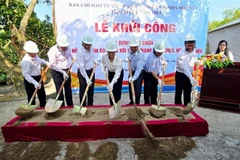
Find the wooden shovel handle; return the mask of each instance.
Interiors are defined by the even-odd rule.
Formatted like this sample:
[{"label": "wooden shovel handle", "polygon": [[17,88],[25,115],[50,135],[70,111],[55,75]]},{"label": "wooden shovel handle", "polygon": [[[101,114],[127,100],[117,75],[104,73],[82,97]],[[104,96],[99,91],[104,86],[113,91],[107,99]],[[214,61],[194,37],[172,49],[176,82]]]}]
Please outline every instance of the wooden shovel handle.
[{"label": "wooden shovel handle", "polygon": [[162,83],[160,87],[160,90],[158,94],[158,106],[160,106],[160,104],[159,104],[161,101],[162,91],[164,80],[164,78],[166,67],[165,65],[162,72]]},{"label": "wooden shovel handle", "polygon": [[[67,80],[68,79],[64,79],[58,92],[57,96],[55,100],[57,101],[63,89],[64,85]],[[73,65],[75,60],[72,60],[72,62],[68,70],[67,71],[68,76]]]},{"label": "wooden shovel handle", "polygon": [[[135,102],[135,91],[133,82],[131,80],[130,84],[131,83],[132,97],[133,95],[134,104]],[[132,72],[130,60],[128,60],[128,66],[130,78],[132,78]]]},{"label": "wooden shovel handle", "polygon": [[[111,92],[113,91],[109,91],[110,96],[112,100],[114,106],[116,106],[116,104],[113,93]],[[109,85],[110,84],[108,76],[104,68],[105,79],[106,77],[107,85]]]},{"label": "wooden shovel handle", "polygon": [[[31,104],[36,95],[39,88],[36,88],[30,100],[28,105],[32,105]],[[39,84],[41,84],[45,75],[49,68],[47,66],[46,69],[45,69],[43,74],[39,82]]]},{"label": "wooden shovel handle", "polygon": [[[87,84],[87,86],[84,93],[81,104],[80,105],[81,108],[83,104],[87,94],[88,90],[90,86],[90,84]],[[92,72],[90,76],[90,80],[92,81],[93,76],[95,72],[95,70],[97,66],[96,63],[93,68]]]}]

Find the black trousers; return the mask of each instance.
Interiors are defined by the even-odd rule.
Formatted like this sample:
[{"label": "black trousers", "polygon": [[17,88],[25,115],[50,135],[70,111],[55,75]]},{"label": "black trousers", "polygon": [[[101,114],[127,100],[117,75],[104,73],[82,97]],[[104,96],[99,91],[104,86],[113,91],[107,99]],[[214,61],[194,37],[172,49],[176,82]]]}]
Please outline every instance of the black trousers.
[{"label": "black trousers", "polygon": [[[120,76],[117,81],[113,86],[113,92],[112,90],[114,97],[116,104],[121,98],[122,88],[123,76],[124,74],[122,69]],[[114,78],[115,72],[109,72],[108,70],[108,77],[111,84],[112,79]],[[110,94],[109,96],[110,104],[113,105],[113,103],[111,99]]]},{"label": "black trousers", "polygon": [[[42,81],[41,87],[42,88],[38,89],[37,96],[38,94],[38,98],[40,102],[40,107],[45,107],[46,103],[46,95],[43,83]],[[35,90],[35,86],[31,83],[29,83],[25,78],[24,80],[25,90],[27,94],[28,102],[29,103],[32,96]],[[39,76],[32,76],[32,78],[38,82],[39,82],[41,78],[40,74]],[[31,104],[31,105],[35,105],[36,104],[35,99],[34,97],[34,99]]]},{"label": "black trousers", "polygon": [[[141,72],[139,76],[134,82],[134,87],[136,99],[136,104],[140,104],[141,93],[142,83],[143,76],[143,72]],[[133,104],[133,99],[132,94],[131,83],[129,83],[129,92],[130,104]],[[135,72],[132,72],[132,74],[133,76]],[[129,76],[130,78],[130,75]]]},{"label": "black trousers", "polygon": [[178,104],[182,105],[182,90],[184,93],[184,105],[187,106],[187,105],[191,100],[191,91],[192,87],[191,83],[189,79],[184,73],[176,72],[175,79],[176,84],[175,99],[175,104]]},{"label": "black trousers", "polygon": [[[72,96],[71,81],[71,77],[69,74],[69,77],[65,83],[64,86],[65,91],[66,103],[68,104],[64,104],[63,98],[64,99],[63,95],[63,91],[61,92],[59,97],[58,100],[62,100],[63,101],[62,106],[73,106]],[[54,70],[52,70],[52,75],[55,85],[57,93],[59,92],[61,86],[64,79],[63,78],[63,74]]]},{"label": "black trousers", "polygon": [[151,74],[153,73],[149,73],[145,71],[144,72],[144,98],[145,104],[157,104],[157,95],[158,91],[157,90],[158,84],[158,80],[154,78],[155,77]]},{"label": "black trousers", "polygon": [[[79,95],[80,103],[82,102],[83,96],[87,86],[86,80],[85,79],[81,74],[78,68],[78,72],[79,84],[80,84],[79,89]],[[87,95],[87,105],[89,106],[93,105],[94,94],[94,90],[95,74],[92,79],[92,83],[88,90]],[[89,70],[86,70],[86,72],[89,78],[90,78],[91,74],[93,70],[93,69]],[[86,106],[86,100],[85,98],[83,105],[84,106]]]}]

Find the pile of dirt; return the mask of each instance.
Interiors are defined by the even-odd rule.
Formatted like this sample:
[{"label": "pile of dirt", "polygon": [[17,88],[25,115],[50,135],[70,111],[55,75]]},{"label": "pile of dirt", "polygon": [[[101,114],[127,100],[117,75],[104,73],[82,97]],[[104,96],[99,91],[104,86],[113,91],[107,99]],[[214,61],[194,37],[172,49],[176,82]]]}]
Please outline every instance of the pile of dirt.
[{"label": "pile of dirt", "polygon": [[67,110],[59,110],[53,113],[46,113],[44,116],[45,119],[50,120],[58,118],[62,116],[63,116],[66,111]]},{"label": "pile of dirt", "polygon": [[137,112],[135,108],[129,108],[131,109],[127,109],[125,110],[125,114],[129,119],[134,120],[138,120],[139,118],[144,116],[146,114],[139,108],[137,108]]},{"label": "pile of dirt", "polygon": [[118,145],[115,143],[111,142],[107,142],[99,146],[95,153],[93,153],[92,158],[93,156],[93,160],[116,160],[117,158],[118,149]]},{"label": "pile of dirt", "polygon": [[166,115],[166,111],[164,110],[158,110],[154,108],[150,108],[149,112],[152,117],[156,118],[160,118]]},{"label": "pile of dirt", "polygon": [[3,147],[2,153],[1,151],[0,153],[0,160],[17,160],[21,159],[21,156],[22,154],[29,144],[28,142],[20,142],[18,143],[5,144]]},{"label": "pile of dirt", "polygon": [[89,146],[86,142],[83,142],[79,143],[71,143],[67,146],[66,150],[67,150],[65,157],[65,160],[87,160],[89,159],[90,151]]},{"label": "pile of dirt", "polygon": [[61,148],[57,141],[47,141],[45,142],[39,142],[35,143],[27,148],[26,151],[18,160],[37,160],[41,159],[48,160],[55,160],[55,156],[56,158],[59,154]]},{"label": "pile of dirt", "polygon": [[19,107],[21,108],[18,108],[15,112],[15,114],[22,117],[22,118],[26,118],[30,117],[32,113],[34,110],[32,109],[26,109]]},{"label": "pile of dirt", "polygon": [[153,160],[179,160],[184,158],[187,156],[186,153],[187,152],[191,150],[195,147],[195,143],[191,138],[187,137],[174,137],[170,139],[158,139],[159,143],[158,147],[154,146],[150,141],[146,139],[142,140],[138,140],[134,141],[133,146],[134,149],[136,154],[138,155],[138,159],[141,160],[148,160],[146,159]]},{"label": "pile of dirt", "polygon": [[10,126],[18,126],[22,123],[22,119],[20,119],[16,121]]},{"label": "pile of dirt", "polygon": [[176,115],[176,116],[180,117],[184,117],[183,109],[182,108],[174,107],[169,107],[169,109],[168,107],[169,111]]}]

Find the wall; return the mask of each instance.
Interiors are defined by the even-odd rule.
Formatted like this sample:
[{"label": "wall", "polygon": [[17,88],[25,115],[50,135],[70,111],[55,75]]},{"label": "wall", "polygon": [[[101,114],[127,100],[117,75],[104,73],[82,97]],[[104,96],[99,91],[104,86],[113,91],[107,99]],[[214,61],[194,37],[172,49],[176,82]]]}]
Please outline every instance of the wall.
[{"label": "wall", "polygon": [[234,54],[234,58],[235,62],[240,62],[240,23],[238,24],[221,29],[211,32],[208,33],[208,39],[210,47],[210,49],[211,53],[216,51],[217,47],[218,44],[220,40],[226,40],[228,43],[228,47],[230,51]]}]

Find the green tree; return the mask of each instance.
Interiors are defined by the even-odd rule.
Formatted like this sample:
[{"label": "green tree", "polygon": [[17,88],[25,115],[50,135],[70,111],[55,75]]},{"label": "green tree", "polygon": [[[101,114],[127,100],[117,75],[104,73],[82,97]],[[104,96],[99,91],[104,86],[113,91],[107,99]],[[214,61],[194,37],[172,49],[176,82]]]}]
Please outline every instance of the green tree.
[{"label": "green tree", "polygon": [[[8,74],[8,76],[18,91],[22,91],[23,88],[22,77],[21,72],[20,61],[22,57],[23,57],[25,53],[23,49],[23,45],[26,40],[33,40],[38,44],[40,51],[39,53],[41,57],[45,57],[46,59],[46,54],[50,46],[54,44],[54,38],[53,34],[52,25],[49,20],[49,16],[46,16],[46,20],[42,21],[36,17],[36,13],[34,12],[34,8],[38,1],[32,0],[27,7],[23,0],[6,0],[8,1],[1,0],[0,3],[0,35],[0,59],[2,63],[0,65],[0,72],[4,72]],[[38,2],[44,3],[48,3],[51,1],[40,1]],[[24,93],[20,92],[18,93]]]},{"label": "green tree", "polygon": [[223,12],[223,20],[219,21],[213,21],[209,23],[209,25],[208,30],[210,31],[217,28],[221,26],[237,19],[240,18],[240,8],[230,8],[232,9],[228,9]]}]

